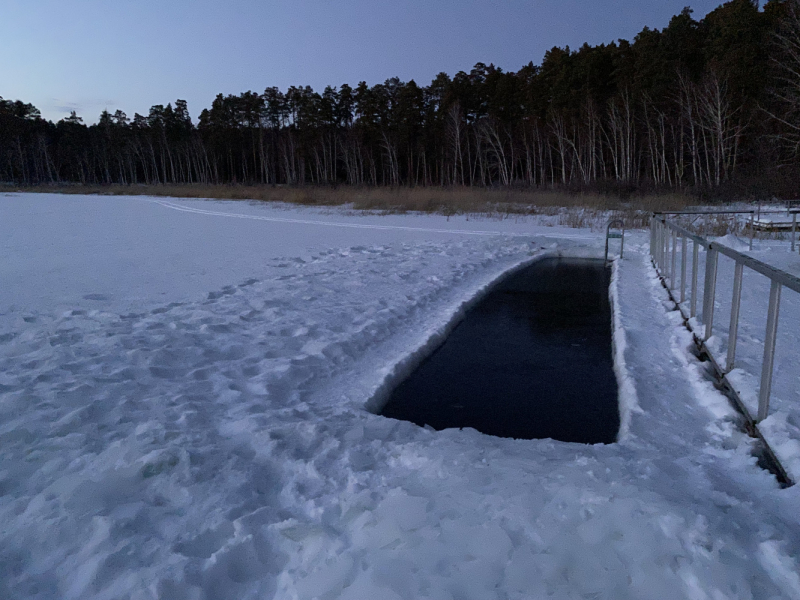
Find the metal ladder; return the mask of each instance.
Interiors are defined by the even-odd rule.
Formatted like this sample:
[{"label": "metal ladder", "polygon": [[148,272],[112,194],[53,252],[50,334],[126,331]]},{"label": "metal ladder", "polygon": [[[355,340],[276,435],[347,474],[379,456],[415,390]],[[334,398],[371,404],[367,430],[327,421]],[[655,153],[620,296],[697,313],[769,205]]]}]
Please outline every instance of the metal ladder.
[{"label": "metal ladder", "polygon": [[[624,243],[624,237],[625,229],[623,220],[619,219],[610,220],[607,225],[605,245],[605,261],[608,262],[609,239],[620,239],[620,253],[619,258],[623,259]],[[611,232],[611,228],[616,226],[619,230],[618,232]]]}]

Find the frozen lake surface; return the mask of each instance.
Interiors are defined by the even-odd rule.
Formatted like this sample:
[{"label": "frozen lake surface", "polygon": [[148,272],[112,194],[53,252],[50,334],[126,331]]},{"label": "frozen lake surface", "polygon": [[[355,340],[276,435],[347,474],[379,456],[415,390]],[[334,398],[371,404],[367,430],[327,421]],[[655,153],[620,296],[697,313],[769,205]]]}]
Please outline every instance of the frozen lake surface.
[{"label": "frozen lake surface", "polygon": [[[626,258],[614,266],[610,292],[616,307],[613,340],[620,405],[620,442],[608,445],[496,438],[470,429],[438,432],[373,414],[391,389],[452,330],[469,302],[510,269],[548,256],[598,256],[604,244],[600,233],[553,227],[547,220],[481,220],[422,215],[358,216],[344,211],[196,200],[11,194],[0,196],[0,519],[0,597],[12,599],[245,599],[410,599],[607,598],[771,599],[800,597],[800,486],[784,489],[755,463],[750,439],[735,427],[735,415],[688,350],[691,340],[650,267],[646,232],[626,238]],[[793,473],[800,413],[796,382],[800,342],[796,329],[786,328],[778,348],[772,437]],[[762,326],[758,281],[743,296],[742,378],[747,383]],[[754,253],[796,268],[785,249],[761,245]],[[780,319],[799,320],[800,308],[787,292]],[[721,264],[721,291],[729,277]]]}]

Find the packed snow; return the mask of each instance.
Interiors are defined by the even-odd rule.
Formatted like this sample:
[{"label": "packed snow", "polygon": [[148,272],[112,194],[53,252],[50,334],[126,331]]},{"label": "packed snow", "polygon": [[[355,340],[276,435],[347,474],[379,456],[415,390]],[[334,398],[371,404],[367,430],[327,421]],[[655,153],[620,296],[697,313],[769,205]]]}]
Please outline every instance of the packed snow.
[{"label": "packed snow", "polygon": [[[646,231],[626,235],[625,258],[613,263],[614,349],[623,427],[617,444],[592,446],[543,440],[500,439],[469,430],[436,431],[375,415],[387,393],[446,335],[466,309],[503,274],[546,255],[600,256],[605,242],[600,232],[561,228],[536,217],[503,220],[427,215],[378,215],[252,203],[145,198],[8,194],[0,197],[0,450],[0,598],[338,599],[685,598],[800,598],[800,486],[781,489],[772,475],[757,466],[751,439],[738,429],[736,415],[689,351],[692,341],[650,264]],[[785,295],[775,385],[774,416],[796,444],[798,336],[799,305]],[[745,373],[758,344],[760,291],[747,282],[742,314],[752,315],[752,333],[743,325],[740,355]]]}]

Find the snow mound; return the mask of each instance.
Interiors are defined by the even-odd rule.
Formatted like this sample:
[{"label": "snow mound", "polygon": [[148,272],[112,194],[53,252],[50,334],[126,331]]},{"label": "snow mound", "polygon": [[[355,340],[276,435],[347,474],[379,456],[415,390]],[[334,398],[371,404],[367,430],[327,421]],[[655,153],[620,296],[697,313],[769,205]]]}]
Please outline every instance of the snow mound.
[{"label": "snow mound", "polygon": [[714,239],[715,242],[728,247],[739,252],[746,252],[750,250],[749,241],[744,240],[733,234],[727,234],[727,235]]}]

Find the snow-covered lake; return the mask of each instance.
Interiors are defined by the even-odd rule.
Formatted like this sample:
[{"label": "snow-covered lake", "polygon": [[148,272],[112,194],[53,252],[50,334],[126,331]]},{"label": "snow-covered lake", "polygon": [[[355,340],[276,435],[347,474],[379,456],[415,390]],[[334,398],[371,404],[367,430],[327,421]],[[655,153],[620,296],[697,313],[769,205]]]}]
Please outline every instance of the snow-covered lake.
[{"label": "snow-covered lake", "polygon": [[[691,341],[649,265],[647,232],[632,233],[614,270],[615,346],[623,427],[618,444],[590,446],[542,440],[503,440],[468,430],[433,431],[372,414],[391,387],[449,331],[467,304],[508,270],[547,255],[597,256],[603,249],[602,233],[554,227],[539,219],[497,220],[425,215],[356,215],[344,210],[156,198],[7,194],[0,204],[0,598],[338,599],[685,598],[800,598],[800,485],[781,490],[772,476],[757,466],[750,440],[734,426],[735,415],[688,351]],[[800,422],[796,378],[800,346],[797,331],[779,340],[775,409],[785,455],[791,458]],[[760,295],[744,294],[744,334],[757,344]],[[799,303],[785,294],[781,320],[789,326],[800,318]],[[752,352],[739,340],[745,381]],[[777,246],[768,251],[791,267]]]}]

